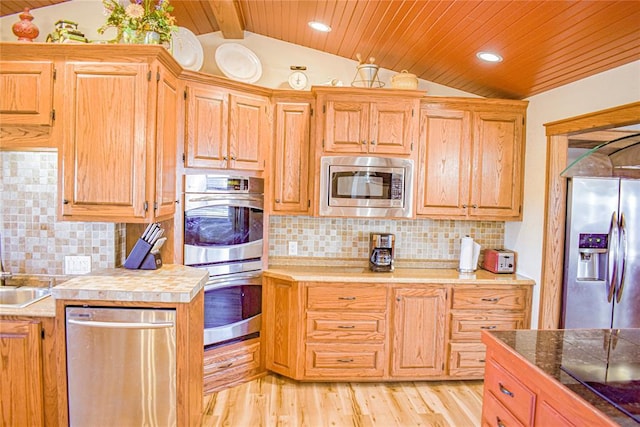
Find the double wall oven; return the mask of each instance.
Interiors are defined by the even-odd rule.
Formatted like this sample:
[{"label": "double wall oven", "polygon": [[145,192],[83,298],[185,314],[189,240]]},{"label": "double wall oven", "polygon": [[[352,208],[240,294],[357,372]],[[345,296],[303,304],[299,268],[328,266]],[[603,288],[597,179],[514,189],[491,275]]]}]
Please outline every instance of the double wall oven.
[{"label": "double wall oven", "polygon": [[262,178],[207,174],[207,175],[185,175],[184,250],[184,264],[193,267],[207,269],[210,276],[204,290],[204,327],[204,345],[208,348],[259,336],[261,321],[261,281],[263,248],[264,182]]}]

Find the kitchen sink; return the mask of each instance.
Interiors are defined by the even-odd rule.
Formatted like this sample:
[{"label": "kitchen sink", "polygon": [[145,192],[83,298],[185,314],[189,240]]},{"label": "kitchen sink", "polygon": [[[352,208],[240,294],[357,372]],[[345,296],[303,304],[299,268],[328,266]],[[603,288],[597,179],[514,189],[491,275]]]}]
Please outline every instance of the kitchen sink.
[{"label": "kitchen sink", "polygon": [[20,287],[4,286],[0,288],[0,307],[22,308],[34,303],[50,295],[51,292],[49,288],[31,287],[24,286]]}]

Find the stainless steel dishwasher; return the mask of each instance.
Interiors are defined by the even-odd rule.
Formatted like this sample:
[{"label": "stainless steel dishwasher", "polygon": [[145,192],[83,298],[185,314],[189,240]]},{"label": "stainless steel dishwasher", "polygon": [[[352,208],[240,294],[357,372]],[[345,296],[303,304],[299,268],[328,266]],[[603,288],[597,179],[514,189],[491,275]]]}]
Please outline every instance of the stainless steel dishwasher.
[{"label": "stainless steel dishwasher", "polygon": [[112,308],[104,307],[71,307],[66,307],[66,337],[69,419],[69,426],[176,426],[176,311],[171,309]]}]

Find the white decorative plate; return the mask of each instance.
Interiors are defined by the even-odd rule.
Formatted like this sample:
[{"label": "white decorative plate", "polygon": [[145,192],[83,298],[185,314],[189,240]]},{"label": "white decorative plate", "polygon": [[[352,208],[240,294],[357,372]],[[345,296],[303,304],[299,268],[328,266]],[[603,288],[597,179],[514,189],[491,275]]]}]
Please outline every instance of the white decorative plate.
[{"label": "white decorative plate", "polygon": [[221,45],[216,49],[215,56],[216,63],[224,75],[234,80],[247,83],[254,83],[261,77],[262,71],[261,63],[257,56],[251,50],[240,44],[236,43],[226,43]]},{"label": "white decorative plate", "polygon": [[202,67],[204,58],[203,48],[200,42],[193,32],[186,28],[179,26],[177,31],[173,37],[173,41],[172,52],[174,57],[181,66],[186,69],[197,71]]}]

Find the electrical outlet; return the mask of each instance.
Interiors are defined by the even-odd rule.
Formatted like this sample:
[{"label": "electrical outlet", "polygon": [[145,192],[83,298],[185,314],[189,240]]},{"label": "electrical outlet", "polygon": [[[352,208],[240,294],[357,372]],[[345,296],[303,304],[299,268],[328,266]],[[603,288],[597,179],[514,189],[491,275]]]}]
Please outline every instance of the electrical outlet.
[{"label": "electrical outlet", "polygon": [[288,242],[288,255],[292,256],[296,256],[298,253],[298,249],[297,242],[293,241],[289,241],[291,242]]},{"label": "electrical outlet", "polygon": [[64,270],[65,274],[86,274],[91,272],[91,256],[65,256],[65,261]]}]

